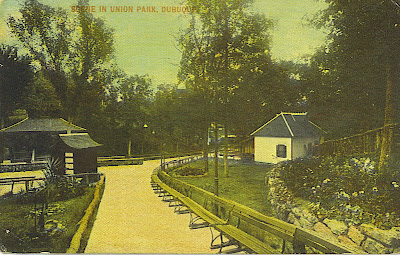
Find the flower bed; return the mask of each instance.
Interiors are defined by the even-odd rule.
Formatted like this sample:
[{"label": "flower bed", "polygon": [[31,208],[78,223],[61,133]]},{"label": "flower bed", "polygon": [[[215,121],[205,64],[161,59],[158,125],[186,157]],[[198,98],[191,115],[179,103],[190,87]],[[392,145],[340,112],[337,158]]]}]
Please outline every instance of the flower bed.
[{"label": "flower bed", "polygon": [[321,218],[326,217],[339,219],[351,224],[371,223],[381,228],[388,229],[395,226],[399,226],[400,222],[400,204],[399,171],[382,171],[380,174],[376,169],[376,164],[371,158],[346,158],[342,159],[328,158],[315,158],[299,160],[281,165],[281,177],[294,196],[302,198],[310,201],[314,204],[311,209]]},{"label": "flower bed", "polygon": [[279,164],[270,172],[268,177],[269,197],[278,217],[288,222],[320,233],[324,236],[349,246],[364,250],[369,253],[383,253],[400,252],[399,201],[398,173],[376,173],[374,160],[366,158],[335,159],[331,158],[318,158],[314,159],[307,159]]}]

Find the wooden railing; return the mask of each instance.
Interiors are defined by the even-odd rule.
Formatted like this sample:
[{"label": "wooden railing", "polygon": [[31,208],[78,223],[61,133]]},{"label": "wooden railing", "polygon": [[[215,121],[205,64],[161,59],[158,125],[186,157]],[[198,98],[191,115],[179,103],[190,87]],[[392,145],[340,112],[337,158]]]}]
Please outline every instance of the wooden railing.
[{"label": "wooden railing", "polygon": [[29,191],[32,186],[34,181],[43,181],[47,178],[41,177],[9,177],[5,178],[0,178],[0,186],[7,185],[11,185],[10,193],[11,192],[12,194],[14,187],[14,185],[17,183],[25,183],[25,190],[28,191]]},{"label": "wooden railing", "polygon": [[[155,170],[152,176],[153,185],[159,186],[163,191],[188,208],[190,212],[198,216],[208,223],[209,226],[221,232],[222,234],[246,247],[249,252],[262,253],[284,253],[286,242],[291,243],[294,253],[306,253],[306,246],[311,247],[323,253],[365,253],[361,251],[329,240],[324,237],[312,231],[304,229],[275,218],[263,214],[233,201],[219,197],[210,192],[204,190],[171,177],[166,172],[161,170],[167,166],[162,166]],[[282,242],[281,250],[279,250],[270,243]]]},{"label": "wooden railing", "polygon": [[37,162],[28,163],[26,162],[6,163],[1,163],[0,166],[0,173],[7,172],[15,172],[30,171],[34,171],[44,169],[49,166],[47,161],[39,161]]},{"label": "wooden railing", "polygon": [[393,136],[393,140],[392,149],[398,152],[399,148],[400,123],[393,124],[383,127],[372,130],[352,136],[334,140],[329,140],[314,147],[314,154],[317,155],[327,156],[331,155],[342,156],[355,156],[359,155],[378,156],[381,150],[382,142],[383,132],[390,132]]},{"label": "wooden railing", "polygon": [[10,191],[12,194],[15,184],[21,183],[25,183],[25,190],[26,192],[30,191],[33,186],[33,183],[36,182],[54,179],[60,178],[64,178],[68,180],[76,181],[79,180],[82,185],[87,185],[98,182],[103,174],[99,173],[82,173],[78,174],[66,175],[61,175],[57,176],[55,175],[47,177],[26,176],[20,177],[12,177],[0,178],[0,186],[10,185],[11,186]]},{"label": "wooden railing", "polygon": [[97,165],[100,166],[110,166],[129,165],[142,165],[144,160],[143,158],[137,158],[121,156],[116,156],[112,157],[98,157],[97,160]]},{"label": "wooden railing", "polygon": [[[98,157],[97,160],[98,166],[108,166],[129,165],[139,165],[143,164],[143,161],[161,159],[161,155],[159,154],[156,154],[152,155],[143,155],[139,157],[117,156],[102,157]],[[201,153],[202,152],[197,152],[193,153],[165,153],[162,157],[167,158],[184,157],[190,155],[200,155]]]}]

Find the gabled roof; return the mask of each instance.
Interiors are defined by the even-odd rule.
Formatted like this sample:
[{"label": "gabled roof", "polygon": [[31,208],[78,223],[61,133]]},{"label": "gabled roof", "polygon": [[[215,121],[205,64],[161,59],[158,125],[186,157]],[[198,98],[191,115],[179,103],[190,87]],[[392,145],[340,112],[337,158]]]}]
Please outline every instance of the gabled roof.
[{"label": "gabled roof", "polygon": [[256,130],[251,135],[255,136],[268,137],[311,137],[320,136],[324,131],[310,121],[309,121],[307,117],[307,113],[280,113],[268,122]]},{"label": "gabled roof", "polygon": [[96,142],[90,137],[88,133],[74,133],[72,134],[59,134],[60,137],[63,142],[68,146],[75,149],[83,149],[97,147],[102,145]]},{"label": "gabled roof", "polygon": [[86,129],[75,125],[61,118],[27,118],[19,122],[6,128],[0,130],[0,132],[10,133],[19,132],[56,132],[79,131],[85,131]]}]

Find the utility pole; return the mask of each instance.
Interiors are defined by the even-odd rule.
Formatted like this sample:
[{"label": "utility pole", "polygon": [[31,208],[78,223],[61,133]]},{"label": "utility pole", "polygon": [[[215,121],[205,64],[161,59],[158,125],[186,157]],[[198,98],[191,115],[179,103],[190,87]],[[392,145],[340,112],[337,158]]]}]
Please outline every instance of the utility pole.
[{"label": "utility pole", "polygon": [[164,145],[161,141],[160,150],[160,162],[161,170],[165,170],[165,160],[164,149]]},{"label": "utility pole", "polygon": [[203,143],[203,148],[204,166],[205,172],[208,173],[209,171],[208,157],[209,152],[208,148],[209,134],[209,126],[206,126],[208,127],[204,130],[206,131],[204,136]]},{"label": "utility pole", "polygon": [[228,132],[227,125],[225,125],[224,128],[224,177],[229,177],[228,170],[228,154],[227,156],[228,148]]}]

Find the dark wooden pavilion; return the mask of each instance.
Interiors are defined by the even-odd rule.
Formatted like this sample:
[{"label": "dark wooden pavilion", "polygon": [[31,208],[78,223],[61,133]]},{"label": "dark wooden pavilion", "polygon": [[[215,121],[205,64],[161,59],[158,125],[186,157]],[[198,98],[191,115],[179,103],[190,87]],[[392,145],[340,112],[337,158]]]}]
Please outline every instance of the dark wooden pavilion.
[{"label": "dark wooden pavilion", "polygon": [[48,161],[56,162],[56,174],[69,174],[78,173],[97,172],[97,162],[96,147],[101,146],[91,139],[84,128],[75,125],[61,118],[27,118],[15,124],[1,130],[0,133],[5,136],[8,155],[6,155],[7,162],[2,164],[3,166],[9,164],[18,164]]}]

